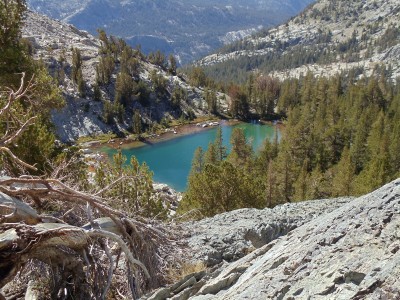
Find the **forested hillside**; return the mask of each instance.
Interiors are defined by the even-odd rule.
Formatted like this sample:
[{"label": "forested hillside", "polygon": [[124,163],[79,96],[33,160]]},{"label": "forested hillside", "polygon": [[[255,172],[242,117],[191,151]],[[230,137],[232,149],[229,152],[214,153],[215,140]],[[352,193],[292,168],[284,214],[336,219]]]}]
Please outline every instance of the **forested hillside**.
[{"label": "forested hillside", "polygon": [[399,60],[400,56],[400,7],[398,1],[394,0],[386,1],[382,0],[378,1],[369,0],[365,1],[320,0],[300,14],[284,24],[274,28],[260,32],[252,37],[244,39],[223,48],[216,53],[200,60],[198,64],[206,67],[207,74],[224,81],[234,80],[243,82],[251,71],[259,71],[283,78],[290,76],[298,77],[311,71],[318,75],[331,75],[344,70],[357,69],[358,74],[371,75],[376,65],[383,64],[393,71],[392,78],[399,76],[400,72]]},{"label": "forested hillside", "polygon": [[[174,56],[157,51],[144,55],[140,48],[132,48],[124,40],[109,35],[104,31],[99,31],[96,38],[69,25],[32,12],[28,12],[22,30],[22,35],[34,57],[43,61],[56,81],[66,100],[66,107],[58,112],[53,111],[53,119],[59,138],[63,141],[73,141],[82,136],[93,136],[110,132],[122,136],[147,132],[152,135],[169,126],[170,122],[185,122],[192,119],[197,115],[201,116],[208,113],[208,105],[203,98],[204,90],[191,85],[187,78],[177,73],[177,62]],[[215,98],[222,96],[214,93]]]},{"label": "forested hillside", "polygon": [[[232,151],[228,156],[221,142],[221,134],[206,150],[200,149],[195,153],[187,191],[181,205],[182,213],[195,208],[207,216],[243,207],[273,207],[277,204],[302,200],[364,194],[400,176],[400,109],[400,82],[393,83],[387,70],[379,69],[372,76],[359,80],[355,79],[354,74],[338,75],[331,78],[317,77],[311,73],[299,79],[288,79],[281,82],[275,81],[273,89],[277,100],[275,108],[272,101],[271,108],[284,118],[283,136],[279,142],[277,135],[274,142],[266,142],[264,149],[256,153],[251,149],[242,131],[236,129],[231,137]],[[252,99],[259,100],[258,94],[252,90],[253,86],[250,81],[241,90],[242,100]],[[255,78],[255,85],[264,78]],[[268,95],[271,89],[265,89],[264,94]]]}]

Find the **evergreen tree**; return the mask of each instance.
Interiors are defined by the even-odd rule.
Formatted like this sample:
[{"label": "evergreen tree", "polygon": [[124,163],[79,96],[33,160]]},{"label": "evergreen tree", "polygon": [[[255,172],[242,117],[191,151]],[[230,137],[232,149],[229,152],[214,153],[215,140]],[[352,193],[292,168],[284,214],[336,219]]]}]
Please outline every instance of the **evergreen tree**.
[{"label": "evergreen tree", "polygon": [[221,162],[222,161],[227,157],[227,150],[226,146],[224,146],[223,142],[222,129],[220,125],[217,129],[216,136],[214,143],[216,150],[216,157],[217,161]]},{"label": "evergreen tree", "polygon": [[180,87],[176,87],[173,91],[171,97],[171,106],[175,109],[179,109],[181,106],[181,104],[187,101],[187,91]]},{"label": "evergreen tree", "polygon": [[166,58],[164,53],[163,53],[159,50],[155,51],[157,52],[153,52],[149,53],[148,58],[149,62],[150,62],[153,64],[157,65],[162,68],[165,68],[166,66]]},{"label": "evergreen tree", "polygon": [[139,103],[143,106],[148,106],[149,104],[150,91],[148,87],[144,81],[140,80],[139,81],[136,86],[135,91],[135,93],[138,99]]},{"label": "evergreen tree", "polygon": [[247,142],[245,134],[243,129],[238,128],[234,128],[231,137],[230,142],[232,146],[231,152],[228,157],[228,159],[233,165],[238,166],[247,166],[248,162],[252,159],[253,153],[252,148]]},{"label": "evergreen tree", "polygon": [[80,50],[77,48],[73,48],[72,51],[72,72],[71,77],[72,75],[72,80],[77,84],[79,84],[79,80],[83,79],[82,78],[82,59]]},{"label": "evergreen tree", "polygon": [[98,84],[96,83],[93,88],[93,99],[96,101],[100,101],[102,100],[102,96],[100,88]]},{"label": "evergreen tree", "polygon": [[98,66],[96,68],[96,80],[99,85],[106,84],[110,83],[112,74],[115,68],[115,63],[114,58],[108,55],[107,56],[101,57],[100,58]]},{"label": "evergreen tree", "polygon": [[[25,1],[13,0],[0,0],[0,7],[0,91],[0,102],[5,103],[9,96],[8,88],[15,88],[20,86],[21,80],[21,72],[25,82],[23,89],[28,88],[28,90],[24,96],[19,97],[12,103],[10,108],[13,118],[9,119],[8,114],[3,113],[0,117],[0,136],[6,135],[29,120],[34,120],[34,124],[26,127],[10,147],[11,151],[20,159],[28,164],[35,165],[38,170],[36,174],[41,175],[50,170],[49,160],[58,154],[54,144],[55,137],[51,130],[50,111],[62,107],[64,103],[60,91],[56,86],[55,81],[49,75],[42,63],[34,61],[30,54],[29,49],[21,40],[21,29],[26,8]],[[16,168],[8,156],[4,155],[2,162],[3,169],[14,175],[21,175],[21,170]],[[34,88],[28,87],[30,79]]]},{"label": "evergreen tree", "polygon": [[175,58],[174,55],[170,54],[168,58],[168,70],[171,75],[176,75],[177,63]]},{"label": "evergreen tree", "polygon": [[353,195],[354,193],[355,166],[351,159],[350,151],[347,146],[343,151],[341,159],[334,169],[334,176],[332,184],[332,195],[336,197],[343,196]]},{"label": "evergreen tree", "polygon": [[204,97],[205,101],[207,104],[209,113],[214,114],[218,113],[217,112],[217,97],[215,92],[210,90],[211,89],[207,89],[204,93]]},{"label": "evergreen tree", "polygon": [[[153,174],[144,162],[141,166],[136,158],[132,156],[129,164],[126,163],[127,159],[120,150],[113,156],[113,163],[107,163],[103,162],[100,167],[96,169],[94,180],[96,185],[102,188],[109,186],[111,187],[104,190],[102,196],[114,200],[108,204],[117,209],[122,209],[131,217],[139,215],[146,217],[155,217],[165,219],[168,214],[168,207],[165,208],[160,198],[153,197],[153,183],[152,178]],[[122,178],[126,179],[120,180],[115,184],[111,184]]]},{"label": "evergreen tree", "polygon": [[166,95],[167,91],[167,81],[162,74],[160,74],[154,69],[153,69],[150,74],[150,79],[152,83],[153,91],[154,92],[156,93],[158,97],[162,97]]},{"label": "evergreen tree", "polygon": [[134,87],[134,82],[132,78],[129,74],[122,72],[117,75],[116,83],[115,88],[116,89],[115,100],[113,101],[120,103],[125,107],[126,107],[130,104],[132,99]]},{"label": "evergreen tree", "polygon": [[21,32],[20,32],[23,22],[24,15],[26,11],[26,1],[22,0],[1,0],[0,3],[0,79],[0,86],[15,84],[17,86],[19,79],[19,75],[14,74],[16,73],[29,71],[26,68],[28,61],[27,56],[21,43]]},{"label": "evergreen tree", "polygon": [[135,57],[134,56],[134,52],[132,48],[127,45],[124,45],[121,53],[120,62],[120,72],[126,73],[128,74],[132,77],[137,78],[139,74],[139,69],[140,65],[139,60]]},{"label": "evergreen tree", "polygon": [[136,109],[134,112],[133,116],[132,127],[133,133],[140,135],[142,132],[142,122],[140,112]]},{"label": "evergreen tree", "polygon": [[78,90],[80,97],[84,98],[86,96],[85,83],[83,77],[82,71],[81,68],[78,72],[77,77],[77,84]]},{"label": "evergreen tree", "polygon": [[214,143],[210,142],[208,146],[207,150],[204,155],[204,163],[206,164],[210,164],[217,165],[219,161],[218,160],[218,151]]},{"label": "evergreen tree", "polygon": [[308,190],[309,189],[310,177],[308,172],[309,168],[309,162],[306,160],[303,164],[303,165],[297,179],[293,185],[294,191],[293,199],[296,201],[309,200],[307,197],[310,194]]},{"label": "evergreen tree", "polygon": [[192,162],[190,174],[190,176],[192,176],[194,175],[202,172],[204,165],[204,155],[203,150],[201,147],[197,147],[199,148],[196,148]]},{"label": "evergreen tree", "polygon": [[246,93],[239,86],[233,85],[229,88],[229,89],[228,93],[230,98],[230,113],[232,117],[237,117],[245,119],[248,117],[249,113],[249,105]]}]

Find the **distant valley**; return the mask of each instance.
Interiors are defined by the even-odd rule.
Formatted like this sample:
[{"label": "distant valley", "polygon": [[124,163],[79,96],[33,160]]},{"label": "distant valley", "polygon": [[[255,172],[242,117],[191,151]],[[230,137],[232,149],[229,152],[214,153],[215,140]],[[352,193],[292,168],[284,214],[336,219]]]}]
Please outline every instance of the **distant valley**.
[{"label": "distant valley", "polygon": [[167,54],[173,53],[181,64],[185,64],[208,54],[226,44],[247,36],[263,28],[276,25],[297,14],[314,0],[285,0],[281,1],[273,0],[251,1],[236,0],[210,1],[190,0],[186,1],[176,0],[157,1],[137,0],[114,1],[110,0],[69,0],[65,1],[59,0],[50,1],[38,0],[27,0],[29,7],[36,11],[72,24],[93,34],[100,28],[104,29],[110,34],[122,37],[132,46],[140,44],[144,53],[161,50]]}]

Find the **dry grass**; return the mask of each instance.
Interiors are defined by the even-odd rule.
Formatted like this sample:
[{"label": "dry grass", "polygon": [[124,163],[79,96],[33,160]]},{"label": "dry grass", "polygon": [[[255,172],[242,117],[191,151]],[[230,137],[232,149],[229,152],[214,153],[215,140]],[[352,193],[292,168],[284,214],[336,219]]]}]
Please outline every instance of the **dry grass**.
[{"label": "dry grass", "polygon": [[202,262],[198,261],[199,262],[185,262],[183,263],[179,266],[171,267],[168,272],[167,275],[167,281],[170,283],[175,283],[182,279],[188,275],[206,270],[207,269],[206,265]]}]

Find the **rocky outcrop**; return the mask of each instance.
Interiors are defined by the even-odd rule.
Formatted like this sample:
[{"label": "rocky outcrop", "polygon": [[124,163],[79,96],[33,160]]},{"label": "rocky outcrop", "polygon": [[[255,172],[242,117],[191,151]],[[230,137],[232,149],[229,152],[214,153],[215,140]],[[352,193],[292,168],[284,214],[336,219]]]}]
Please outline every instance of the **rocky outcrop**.
[{"label": "rocky outcrop", "polygon": [[183,226],[188,232],[187,237],[189,245],[194,250],[193,259],[204,262],[207,266],[212,266],[224,261],[230,262],[236,260],[278,238],[285,235],[292,230],[302,225],[323,214],[330,212],[348,202],[353,198],[338,198],[336,199],[307,201],[296,203],[289,203],[278,206],[272,209],[266,208],[262,210],[248,208],[225,213],[199,221],[184,224]]},{"label": "rocky outcrop", "polygon": [[161,296],[148,299],[194,299],[198,300],[215,299],[400,299],[400,244],[399,240],[400,230],[400,178],[374,192],[351,201],[328,213],[321,213],[312,220],[265,245],[246,256],[230,264],[225,264],[216,270],[210,271],[198,280],[195,275],[186,278],[176,286],[185,286],[183,289],[170,290],[162,295],[161,290],[156,292]]},{"label": "rocky outcrop", "polygon": [[179,203],[182,199],[182,193],[176,191],[166,184],[158,183],[154,183],[153,186],[155,196],[160,198],[163,202],[164,206],[169,208],[170,216],[174,216],[176,213]]}]

